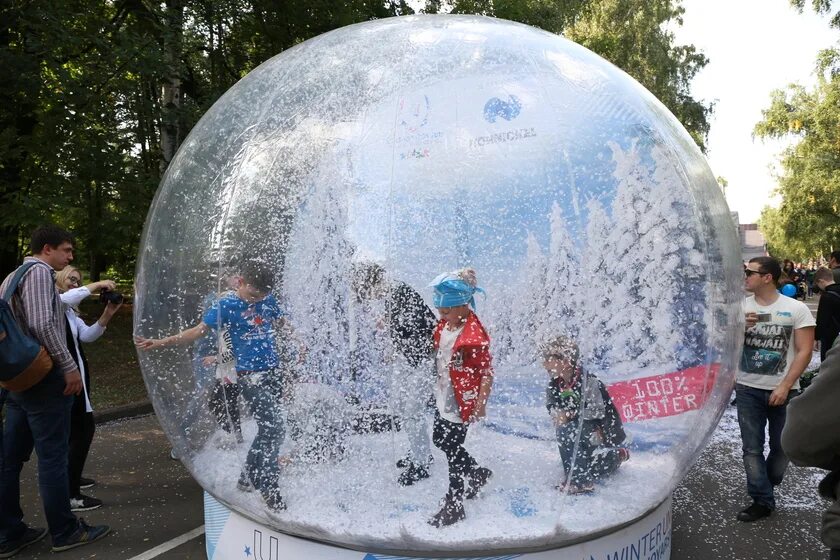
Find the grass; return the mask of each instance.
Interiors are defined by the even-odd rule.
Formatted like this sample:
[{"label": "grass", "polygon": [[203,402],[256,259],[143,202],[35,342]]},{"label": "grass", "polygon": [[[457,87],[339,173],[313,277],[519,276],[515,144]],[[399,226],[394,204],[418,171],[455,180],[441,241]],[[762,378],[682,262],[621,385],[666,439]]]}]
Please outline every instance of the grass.
[{"label": "grass", "polygon": [[[147,398],[147,393],[141,374],[132,336],[132,305],[125,303],[111,320],[105,333],[99,340],[84,345],[84,349],[90,369],[92,392],[92,403],[95,410],[102,410],[116,406],[137,402]],[[82,319],[88,324],[97,320],[104,306],[93,298],[89,298],[80,305]]]}]

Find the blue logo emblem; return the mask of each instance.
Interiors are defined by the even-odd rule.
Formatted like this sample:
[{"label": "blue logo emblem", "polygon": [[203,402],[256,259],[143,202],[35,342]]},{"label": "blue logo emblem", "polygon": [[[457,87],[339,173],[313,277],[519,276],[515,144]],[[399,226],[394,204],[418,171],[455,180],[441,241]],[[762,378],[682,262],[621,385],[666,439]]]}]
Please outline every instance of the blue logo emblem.
[{"label": "blue logo emblem", "polygon": [[491,123],[495,123],[498,117],[500,117],[507,121],[513,120],[520,114],[522,106],[517,97],[513,95],[509,95],[507,101],[494,97],[488,100],[485,105],[483,110],[485,120]]}]

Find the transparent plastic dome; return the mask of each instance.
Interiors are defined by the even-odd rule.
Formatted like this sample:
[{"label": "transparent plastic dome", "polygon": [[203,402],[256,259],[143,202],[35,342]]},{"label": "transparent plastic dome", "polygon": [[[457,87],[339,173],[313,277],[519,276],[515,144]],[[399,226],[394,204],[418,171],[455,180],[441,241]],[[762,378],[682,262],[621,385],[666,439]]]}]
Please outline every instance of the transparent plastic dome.
[{"label": "transparent plastic dome", "polygon": [[[699,150],[675,118],[637,82],[593,53],[556,35],[502,20],[456,16],[418,16],[386,19],[346,27],[311,39],[267,61],[230,89],[195,126],[168,169],[146,222],[136,286],[135,331],[141,337],[162,338],[201,323],[222,297],[230,297],[242,268],[256,264],[269,271],[283,323],[269,324],[279,358],[269,394],[276,420],[278,487],[287,509],[272,509],[241,475],[258,428],[251,400],[222,398],[222,416],[239,413],[244,442],[219,417],[218,380],[234,370],[202,359],[219,355],[222,319],[195,343],[140,351],[142,370],[158,417],[186,467],[207,491],[231,508],[280,531],[365,550],[410,552],[532,550],[578,542],[628,524],[667,500],[704,445],[728,401],[737,357],[742,275],[735,228],[718,185]],[[476,296],[476,313],[489,335],[495,376],[485,419],[471,424],[463,447],[494,475],[477,498],[464,500],[465,520],[440,529],[429,524],[448,488],[447,459],[434,445],[427,478],[402,486],[397,462],[410,451],[406,408],[420,401],[428,439],[436,412],[431,390],[406,383],[401,367],[403,350],[390,335],[395,286],[419,295],[433,309],[431,282],[438,274],[472,266],[486,294]],[[578,344],[578,365],[603,383],[627,436],[614,444],[628,450],[616,471],[596,481],[589,492],[570,493],[558,448],[556,411],[547,410],[546,344],[562,335]],[[604,429],[584,431],[585,397],[570,422],[577,427],[573,461],[581,462],[583,443],[605,437]],[[372,267],[385,275],[377,290],[359,290],[359,273]]]}]

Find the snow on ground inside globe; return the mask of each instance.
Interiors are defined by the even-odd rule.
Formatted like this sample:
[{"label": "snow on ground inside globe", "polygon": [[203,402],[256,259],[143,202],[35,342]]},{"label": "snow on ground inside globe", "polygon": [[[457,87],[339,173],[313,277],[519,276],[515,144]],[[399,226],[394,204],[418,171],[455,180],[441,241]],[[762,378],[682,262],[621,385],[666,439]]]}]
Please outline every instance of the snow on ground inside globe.
[{"label": "snow on ground inside globe", "polygon": [[[471,427],[465,446],[481,465],[491,468],[495,474],[479,498],[465,501],[466,519],[451,528],[435,529],[426,522],[437,511],[448,484],[446,457],[435,448],[430,478],[409,487],[398,486],[396,461],[408,451],[405,433],[399,432],[352,434],[348,438],[341,461],[317,463],[293,460],[284,470],[280,485],[289,510],[278,514],[268,514],[258,492],[242,493],[235,490],[249,443],[257,431],[252,420],[243,421],[244,444],[217,447],[216,442],[227,434],[216,433],[193,459],[192,467],[204,487],[241,512],[262,512],[270,526],[281,524],[288,531],[363,546],[398,547],[431,546],[456,549],[531,545],[538,539],[572,538],[608,529],[616,524],[642,515],[666,496],[668,485],[664,482],[676,475],[677,466],[672,456],[652,448],[646,451],[632,451],[632,458],[590,495],[569,496],[556,489],[563,475],[556,443],[548,439],[531,439],[500,433],[483,424]],[[294,453],[288,437],[282,452]]]}]

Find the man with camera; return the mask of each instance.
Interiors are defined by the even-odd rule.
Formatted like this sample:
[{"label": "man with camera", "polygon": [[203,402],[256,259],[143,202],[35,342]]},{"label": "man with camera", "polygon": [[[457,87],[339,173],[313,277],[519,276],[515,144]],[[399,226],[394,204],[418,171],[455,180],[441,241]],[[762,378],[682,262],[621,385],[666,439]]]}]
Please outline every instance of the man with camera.
[{"label": "man with camera", "polygon": [[[110,530],[108,526],[88,526],[71,512],[68,479],[68,447],[70,411],[74,396],[82,390],[82,382],[80,372],[67,347],[64,306],[60,301],[54,278],[55,271],[60,271],[73,260],[73,238],[68,232],[55,226],[43,226],[33,232],[30,244],[32,255],[23,261],[28,268],[13,293],[7,296],[15,321],[21,330],[39,343],[48,353],[53,365],[46,375],[29,388],[7,392],[3,447],[2,470],[0,474],[0,558],[9,558],[24,548],[42,539],[47,534],[47,529],[26,527],[20,505],[20,471],[34,449],[38,457],[38,477],[40,492],[54,551],[62,551],[93,542],[105,536]],[[4,295],[16,275],[12,272],[0,286],[0,295]]]},{"label": "man with camera", "polygon": [[[757,257],[750,260],[745,269],[745,289],[752,294],[745,299],[746,330],[743,350],[737,375],[736,402],[747,482],[747,490],[754,503],[737,513],[737,520],[751,522],[769,516],[775,508],[774,487],[781,483],[789,460],[781,447],[781,435],[785,422],[787,406],[791,398],[799,393],[799,378],[810,361],[814,342],[814,318],[805,303],[778,294],[777,287],[782,271],[779,262],[771,257]],[[769,455],[764,456],[765,432],[769,435]]]}]

